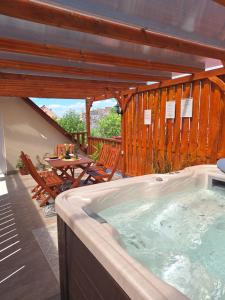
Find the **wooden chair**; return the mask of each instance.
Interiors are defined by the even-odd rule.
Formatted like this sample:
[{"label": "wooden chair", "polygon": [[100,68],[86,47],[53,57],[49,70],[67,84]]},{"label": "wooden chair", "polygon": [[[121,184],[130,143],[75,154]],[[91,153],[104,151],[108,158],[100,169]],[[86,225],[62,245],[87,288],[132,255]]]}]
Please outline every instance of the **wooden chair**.
[{"label": "wooden chair", "polygon": [[100,152],[97,160],[96,163],[97,166],[104,166],[107,162],[109,155],[111,146],[107,144],[103,144],[103,145]]},{"label": "wooden chair", "polygon": [[68,149],[70,154],[73,154],[74,153],[74,149],[75,145],[73,144],[58,144],[56,147],[56,154],[57,156],[64,155],[65,155],[66,151],[66,149]]},{"label": "wooden chair", "polygon": [[100,168],[96,169],[87,170],[88,177],[87,178],[85,181],[86,184],[88,181],[92,181],[94,183],[106,182],[111,180],[113,176],[116,171],[121,155],[121,149],[116,147],[110,146],[109,145],[107,159],[104,165],[100,166]]},{"label": "wooden chair", "polygon": [[[30,175],[30,172],[28,160],[29,157],[22,151],[21,150],[21,154],[20,157],[29,173]],[[35,194],[32,197],[32,199],[37,199],[40,192],[40,185],[38,184],[31,190],[32,194]],[[46,176],[49,171],[45,171],[43,172],[39,172],[39,174],[42,178],[42,173],[44,177],[48,177]],[[49,172],[52,173],[52,171]]]},{"label": "wooden chair", "polygon": [[111,145],[105,144],[104,143],[99,154],[97,161],[86,170],[89,171],[90,171],[102,169],[105,170],[105,166],[107,163],[110,153],[110,151]]},{"label": "wooden chair", "polygon": [[58,176],[52,171],[46,171],[38,173],[31,160],[28,156],[21,151],[21,158],[33,178],[37,183],[37,185],[32,191],[34,194],[32,198],[41,199],[40,206],[43,206],[47,204],[49,199],[51,198],[55,199],[56,197],[60,192],[60,188],[63,183],[62,179]]}]

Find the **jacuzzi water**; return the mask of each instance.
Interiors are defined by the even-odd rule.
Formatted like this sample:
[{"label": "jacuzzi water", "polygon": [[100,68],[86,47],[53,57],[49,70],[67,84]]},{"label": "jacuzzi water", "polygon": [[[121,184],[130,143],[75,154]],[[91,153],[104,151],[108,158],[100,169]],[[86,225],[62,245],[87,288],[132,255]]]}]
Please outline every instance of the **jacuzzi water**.
[{"label": "jacuzzi water", "polygon": [[196,300],[211,300],[225,299],[225,191],[220,190],[198,189],[193,189],[180,193],[174,193],[160,198],[142,199],[130,200],[106,209],[98,213],[102,217],[110,224],[116,228],[128,253],[136,259],[157,276],[163,280],[176,288],[191,299]]}]

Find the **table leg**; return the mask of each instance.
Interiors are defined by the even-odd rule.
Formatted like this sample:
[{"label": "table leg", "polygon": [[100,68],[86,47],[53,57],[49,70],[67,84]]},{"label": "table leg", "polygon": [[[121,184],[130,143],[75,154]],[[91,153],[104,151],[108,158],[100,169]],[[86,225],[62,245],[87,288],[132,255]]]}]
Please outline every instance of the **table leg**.
[{"label": "table leg", "polygon": [[78,166],[83,170],[75,180],[73,184],[72,183],[71,188],[79,187],[80,185],[81,180],[84,175],[85,174],[88,167],[90,167],[91,163],[86,164],[85,166],[81,165]]}]

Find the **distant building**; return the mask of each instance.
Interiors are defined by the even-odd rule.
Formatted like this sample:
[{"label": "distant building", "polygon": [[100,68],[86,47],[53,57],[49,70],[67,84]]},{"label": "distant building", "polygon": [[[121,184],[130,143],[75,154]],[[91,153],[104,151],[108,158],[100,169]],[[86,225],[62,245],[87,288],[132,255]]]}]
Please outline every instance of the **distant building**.
[{"label": "distant building", "polygon": [[[90,113],[91,128],[93,128],[93,129],[97,127],[99,120],[106,116],[107,115],[108,115],[112,108],[113,107],[104,107],[106,108],[92,110]],[[81,118],[85,123],[86,119],[86,113],[82,113],[81,116]]]},{"label": "distant building", "polygon": [[46,106],[44,105],[40,107],[48,116],[55,120],[57,119],[57,115],[49,108]]}]

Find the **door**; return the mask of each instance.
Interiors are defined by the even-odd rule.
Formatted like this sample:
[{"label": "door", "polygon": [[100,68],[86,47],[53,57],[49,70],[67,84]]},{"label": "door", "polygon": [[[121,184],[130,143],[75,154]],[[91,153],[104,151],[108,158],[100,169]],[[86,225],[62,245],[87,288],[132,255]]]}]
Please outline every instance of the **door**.
[{"label": "door", "polygon": [[0,174],[6,174],[7,172],[6,156],[5,145],[4,131],[3,122],[3,118],[1,114],[0,115]]}]

